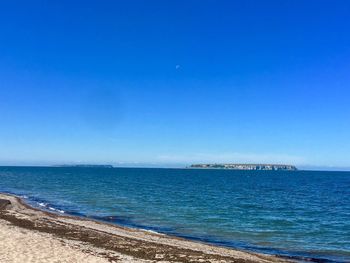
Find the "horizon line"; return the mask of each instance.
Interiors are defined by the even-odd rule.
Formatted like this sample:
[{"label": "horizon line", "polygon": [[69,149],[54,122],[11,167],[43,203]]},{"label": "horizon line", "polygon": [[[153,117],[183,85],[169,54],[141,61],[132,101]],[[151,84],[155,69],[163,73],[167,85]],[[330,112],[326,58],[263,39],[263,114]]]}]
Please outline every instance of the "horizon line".
[{"label": "horizon line", "polygon": [[[148,163],[132,164],[128,163],[122,164],[118,164],[102,163],[96,164],[82,163],[80,164],[0,164],[0,167],[40,167],[55,168],[74,167],[79,168],[79,166],[96,166],[96,168],[99,166],[112,166],[109,168],[133,168],[156,169],[197,169],[195,168],[191,168],[188,164],[186,165],[179,164],[175,165],[169,164],[165,165],[157,164],[146,164]],[[341,172],[350,172],[350,167],[332,166],[306,165],[296,166],[298,165],[291,165],[296,167],[300,171],[308,171]],[[240,164],[258,165],[252,163],[238,163]],[[284,164],[268,164],[271,165],[286,165]],[[265,163],[259,163],[259,165],[264,164]],[[229,169],[221,169],[224,170],[231,170]],[[237,163],[231,163],[234,164],[239,164]],[[85,167],[88,168],[90,167]]]}]

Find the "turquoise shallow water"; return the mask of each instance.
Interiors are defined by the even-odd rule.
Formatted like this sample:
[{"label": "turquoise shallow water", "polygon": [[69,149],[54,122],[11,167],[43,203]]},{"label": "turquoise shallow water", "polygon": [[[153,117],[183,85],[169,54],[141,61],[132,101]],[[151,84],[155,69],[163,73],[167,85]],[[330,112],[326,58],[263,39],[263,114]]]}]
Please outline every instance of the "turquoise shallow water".
[{"label": "turquoise shallow water", "polygon": [[211,170],[173,169],[91,168],[0,167],[0,191],[12,193],[22,196],[32,205],[54,211],[89,217],[128,226],[142,228],[231,247],[268,253],[311,258],[320,261],[350,262],[350,172],[315,172],[307,171],[289,172]]}]

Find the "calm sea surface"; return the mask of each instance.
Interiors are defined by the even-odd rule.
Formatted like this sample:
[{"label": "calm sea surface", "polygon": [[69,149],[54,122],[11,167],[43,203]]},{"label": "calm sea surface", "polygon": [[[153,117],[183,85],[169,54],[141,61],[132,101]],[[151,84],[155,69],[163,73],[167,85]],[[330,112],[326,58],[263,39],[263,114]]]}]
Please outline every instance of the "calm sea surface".
[{"label": "calm sea surface", "polygon": [[128,226],[141,228],[213,243],[220,245],[261,252],[294,256],[307,257],[339,262],[350,262],[350,172],[314,172],[308,171],[286,172],[212,170],[170,169],[88,168],[0,167],[0,191],[12,193],[22,196],[32,205],[53,211],[85,216]]}]

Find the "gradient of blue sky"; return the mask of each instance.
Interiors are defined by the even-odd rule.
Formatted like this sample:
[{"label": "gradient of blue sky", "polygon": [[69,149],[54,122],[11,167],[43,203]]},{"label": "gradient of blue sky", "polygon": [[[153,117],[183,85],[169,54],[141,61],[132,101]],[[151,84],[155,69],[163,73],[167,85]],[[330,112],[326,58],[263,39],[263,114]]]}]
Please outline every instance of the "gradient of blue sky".
[{"label": "gradient of blue sky", "polygon": [[140,1],[4,1],[0,5],[0,164],[100,163],[162,165],[174,166],[194,162],[285,162],[300,165],[350,167],[350,1]]}]

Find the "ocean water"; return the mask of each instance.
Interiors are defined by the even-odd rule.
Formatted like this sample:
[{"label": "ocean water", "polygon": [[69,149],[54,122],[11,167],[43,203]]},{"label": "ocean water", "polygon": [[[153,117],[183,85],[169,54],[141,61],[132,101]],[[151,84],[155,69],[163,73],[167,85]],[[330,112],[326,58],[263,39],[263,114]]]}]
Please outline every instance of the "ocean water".
[{"label": "ocean water", "polygon": [[350,172],[282,171],[243,171],[221,170],[171,169],[107,168],[37,167],[0,167],[0,191],[20,195],[31,205],[56,212],[83,216],[131,227],[135,227],[241,249],[289,256],[324,262],[350,262]]}]

